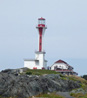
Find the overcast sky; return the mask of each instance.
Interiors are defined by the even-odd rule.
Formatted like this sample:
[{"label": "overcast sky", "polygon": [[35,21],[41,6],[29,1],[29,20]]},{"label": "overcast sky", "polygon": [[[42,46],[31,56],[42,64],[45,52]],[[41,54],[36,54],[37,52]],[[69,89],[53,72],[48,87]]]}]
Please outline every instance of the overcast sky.
[{"label": "overcast sky", "polygon": [[46,24],[48,28],[45,33],[44,40],[44,49],[46,52],[46,58],[48,61],[48,65],[50,66],[56,61],[60,59],[64,60],[65,61],[69,64],[74,67],[75,71],[79,73],[79,75],[87,74],[87,0],[0,0],[0,70],[3,70],[9,68],[19,68],[24,66],[24,59],[27,58],[35,58],[35,53],[34,53],[38,48],[38,31],[36,30],[36,26],[38,23],[37,19],[43,16],[46,20]]}]

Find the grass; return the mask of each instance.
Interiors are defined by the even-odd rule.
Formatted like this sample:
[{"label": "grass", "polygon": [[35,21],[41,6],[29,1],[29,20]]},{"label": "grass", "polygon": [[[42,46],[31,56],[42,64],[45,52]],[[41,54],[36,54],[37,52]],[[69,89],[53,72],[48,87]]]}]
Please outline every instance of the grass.
[{"label": "grass", "polygon": [[35,97],[37,98],[41,98],[39,97],[44,98],[66,98],[64,97],[63,97],[54,93],[49,93],[51,94],[41,94],[37,96]]},{"label": "grass", "polygon": [[74,81],[78,81],[76,80],[81,81],[81,83],[87,84],[87,81],[84,79],[78,76],[71,75],[69,76],[65,76],[58,72],[52,70],[48,70],[42,69],[44,70],[40,69],[28,69],[26,72],[26,74],[31,75],[39,75],[52,74],[59,74],[61,78],[62,79],[66,80],[69,79]]},{"label": "grass", "polygon": [[60,74],[58,72],[50,70],[43,70],[45,69],[41,70],[39,69],[31,70],[33,69],[28,69],[26,73],[26,74],[31,75],[39,75],[52,74]]},{"label": "grass", "polygon": [[[50,94],[40,94],[36,96],[33,96],[28,98],[66,98],[59,95],[58,95],[54,93],[50,93]],[[16,97],[0,97],[0,98],[16,98]],[[18,98],[18,97],[17,98]]]},{"label": "grass", "polygon": [[77,80],[82,82],[80,83],[87,83],[87,79],[86,81],[85,79],[78,76],[71,75],[69,76],[68,76],[70,80],[76,81],[77,81]]},{"label": "grass", "polygon": [[65,76],[60,73],[59,73],[62,80],[67,80],[68,79],[67,76]]},{"label": "grass", "polygon": [[87,80],[85,80],[85,79],[78,76],[75,76],[71,75],[73,76],[68,76],[69,79],[75,81],[80,81],[81,83],[80,82],[81,88],[83,88],[84,90],[87,89]]},{"label": "grass", "polygon": [[87,94],[77,93],[78,94],[72,93],[70,95],[76,98],[87,98]]}]

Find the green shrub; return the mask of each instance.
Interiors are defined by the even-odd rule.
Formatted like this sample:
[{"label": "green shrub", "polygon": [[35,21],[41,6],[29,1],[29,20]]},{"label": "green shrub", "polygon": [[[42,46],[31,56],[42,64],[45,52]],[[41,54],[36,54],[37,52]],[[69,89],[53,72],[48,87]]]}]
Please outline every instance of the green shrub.
[{"label": "green shrub", "polygon": [[82,78],[85,78],[83,79],[87,80],[87,75],[83,75]]},{"label": "green shrub", "polygon": [[27,75],[32,75],[32,72],[26,72]]}]

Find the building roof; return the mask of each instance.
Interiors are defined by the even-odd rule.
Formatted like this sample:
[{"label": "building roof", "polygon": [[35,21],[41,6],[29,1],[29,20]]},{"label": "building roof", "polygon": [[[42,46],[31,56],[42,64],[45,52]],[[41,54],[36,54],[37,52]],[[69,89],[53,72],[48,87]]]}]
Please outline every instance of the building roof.
[{"label": "building roof", "polygon": [[61,63],[68,64],[66,62],[62,60],[59,60],[54,63]]},{"label": "building roof", "polygon": [[68,64],[68,63],[62,60],[59,60],[54,63],[63,63],[67,65],[68,66],[74,68]]}]

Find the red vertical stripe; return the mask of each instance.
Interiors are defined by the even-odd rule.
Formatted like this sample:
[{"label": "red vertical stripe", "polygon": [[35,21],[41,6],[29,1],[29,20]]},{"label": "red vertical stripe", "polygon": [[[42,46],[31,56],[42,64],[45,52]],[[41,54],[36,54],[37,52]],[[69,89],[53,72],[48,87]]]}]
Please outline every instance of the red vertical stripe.
[{"label": "red vertical stripe", "polygon": [[42,34],[43,28],[39,28],[39,52],[43,51],[42,50]]}]

